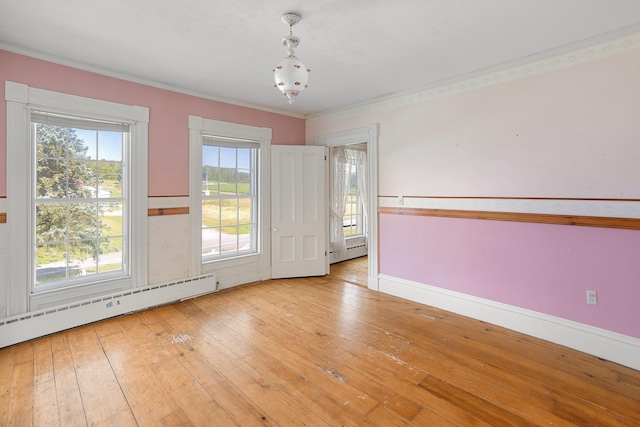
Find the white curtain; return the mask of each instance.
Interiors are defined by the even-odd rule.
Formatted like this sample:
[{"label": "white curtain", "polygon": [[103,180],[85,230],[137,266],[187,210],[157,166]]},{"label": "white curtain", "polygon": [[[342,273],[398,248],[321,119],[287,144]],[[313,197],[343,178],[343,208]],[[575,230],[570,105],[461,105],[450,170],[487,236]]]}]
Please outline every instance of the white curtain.
[{"label": "white curtain", "polygon": [[367,169],[367,152],[363,150],[355,150],[347,149],[347,158],[352,158],[356,166],[357,176],[357,187],[363,211],[363,220],[362,229],[364,234],[366,235],[368,220],[368,199],[367,176],[368,178]]},{"label": "white curtain", "polygon": [[344,146],[332,147],[332,166],[333,170],[332,177],[331,209],[330,236],[330,241],[334,254],[339,255],[346,253],[346,243],[344,233],[344,224],[343,220],[347,197],[349,189],[349,176],[347,172],[349,167],[346,156],[346,150]]}]

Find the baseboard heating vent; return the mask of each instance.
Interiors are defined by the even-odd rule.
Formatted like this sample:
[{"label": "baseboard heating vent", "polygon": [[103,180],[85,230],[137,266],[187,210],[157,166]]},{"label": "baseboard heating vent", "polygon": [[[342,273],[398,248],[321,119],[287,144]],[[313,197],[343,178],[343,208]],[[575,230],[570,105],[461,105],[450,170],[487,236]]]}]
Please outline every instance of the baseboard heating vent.
[{"label": "baseboard heating vent", "polygon": [[354,246],[348,247],[347,250],[352,250],[365,247],[368,245],[365,243],[362,244]]},{"label": "baseboard heating vent", "polygon": [[71,303],[67,305],[44,309],[0,319],[0,348],[93,322],[190,298],[213,292],[218,290],[215,273],[194,277],[173,282],[139,288],[130,289],[111,294]]}]

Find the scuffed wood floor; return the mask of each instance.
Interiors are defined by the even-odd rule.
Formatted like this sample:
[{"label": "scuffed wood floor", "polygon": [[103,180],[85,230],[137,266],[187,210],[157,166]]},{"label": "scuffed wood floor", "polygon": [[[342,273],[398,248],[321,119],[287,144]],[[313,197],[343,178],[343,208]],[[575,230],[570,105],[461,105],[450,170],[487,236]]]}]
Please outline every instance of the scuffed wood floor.
[{"label": "scuffed wood floor", "polygon": [[346,425],[491,426],[591,426],[640,425],[640,372],[501,328],[383,294],[330,277],[276,280],[239,287],[188,301],[93,324],[0,350],[0,425],[33,426],[225,426],[229,425],[332,426]]}]

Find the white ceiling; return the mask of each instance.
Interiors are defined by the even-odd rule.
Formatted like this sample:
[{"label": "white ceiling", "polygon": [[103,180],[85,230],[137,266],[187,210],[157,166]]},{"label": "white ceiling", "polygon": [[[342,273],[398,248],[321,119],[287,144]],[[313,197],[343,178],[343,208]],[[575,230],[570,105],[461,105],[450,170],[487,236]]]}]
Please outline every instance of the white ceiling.
[{"label": "white ceiling", "polygon": [[[337,109],[395,93],[428,86],[545,52],[575,48],[576,44],[609,38],[640,31],[640,1],[636,0],[227,0],[63,0],[0,0],[0,47],[79,67],[211,98],[303,115]],[[289,30],[279,19],[287,11],[298,11],[304,18],[292,30],[302,40],[295,54],[311,71],[308,87],[291,106],[273,85],[272,69],[286,53],[280,40]]]}]

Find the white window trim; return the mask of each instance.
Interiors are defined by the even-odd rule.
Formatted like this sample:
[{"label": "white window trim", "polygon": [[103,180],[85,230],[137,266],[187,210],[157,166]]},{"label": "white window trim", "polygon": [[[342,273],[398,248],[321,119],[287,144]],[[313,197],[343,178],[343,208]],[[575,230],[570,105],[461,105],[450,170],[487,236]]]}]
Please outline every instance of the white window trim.
[{"label": "white window trim", "polygon": [[[271,278],[270,253],[271,244],[270,221],[270,149],[272,135],[272,130],[268,128],[250,126],[207,119],[199,116],[189,116],[190,147],[189,162],[190,178],[189,182],[190,234],[189,275],[194,276],[214,271],[221,288],[228,287],[253,281],[263,280]],[[202,262],[202,182],[201,178],[203,134],[227,138],[251,140],[260,144],[258,163],[258,196],[257,225],[258,231],[256,249],[257,253]]]},{"label": "white window trim", "polygon": [[[10,225],[8,232],[7,311],[8,316],[57,305],[119,290],[147,286],[147,167],[149,110],[145,107],[127,105],[66,94],[30,87],[24,84],[7,81],[5,85],[5,99],[7,103],[7,214]],[[136,177],[130,180],[130,195],[131,213],[129,234],[130,242],[130,276],[124,279],[98,281],[94,284],[31,295],[31,285],[32,275],[30,263],[31,241],[24,236],[30,236],[29,212],[31,205],[31,191],[27,188],[31,179],[25,180],[25,173],[32,173],[33,160],[30,145],[31,110],[38,110],[83,117],[91,117],[130,124],[130,169]]]}]

